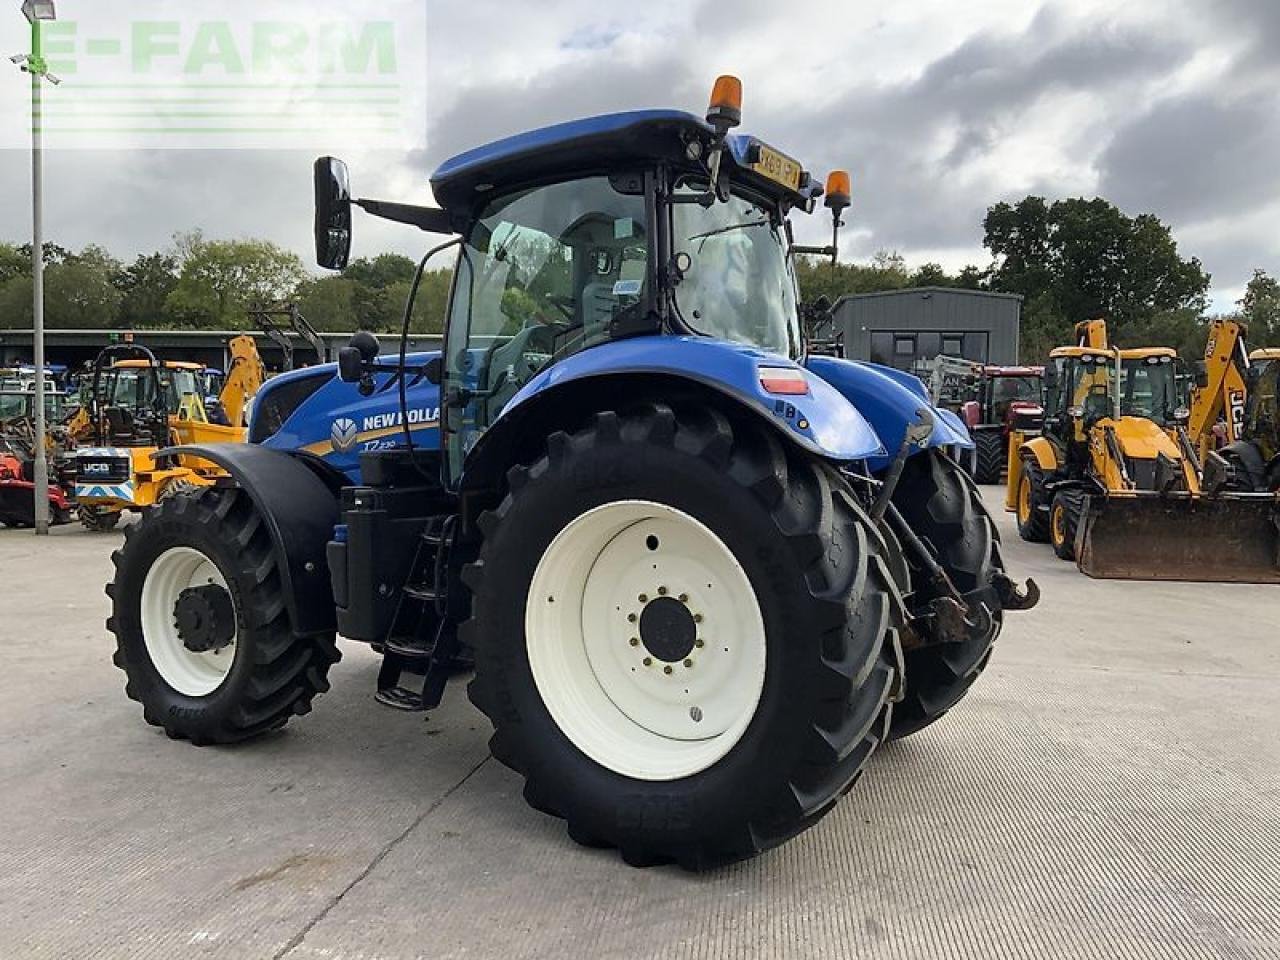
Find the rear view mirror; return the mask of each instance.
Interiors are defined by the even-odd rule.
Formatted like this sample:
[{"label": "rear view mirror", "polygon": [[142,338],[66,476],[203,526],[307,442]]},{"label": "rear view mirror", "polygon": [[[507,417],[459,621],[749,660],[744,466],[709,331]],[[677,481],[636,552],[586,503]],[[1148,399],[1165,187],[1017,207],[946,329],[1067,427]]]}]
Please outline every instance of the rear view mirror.
[{"label": "rear view mirror", "polygon": [[316,258],[319,265],[327,269],[340,270],[347,266],[350,254],[352,222],[349,173],[345,163],[333,157],[322,157],[316,161],[314,171],[315,199],[315,232]]}]

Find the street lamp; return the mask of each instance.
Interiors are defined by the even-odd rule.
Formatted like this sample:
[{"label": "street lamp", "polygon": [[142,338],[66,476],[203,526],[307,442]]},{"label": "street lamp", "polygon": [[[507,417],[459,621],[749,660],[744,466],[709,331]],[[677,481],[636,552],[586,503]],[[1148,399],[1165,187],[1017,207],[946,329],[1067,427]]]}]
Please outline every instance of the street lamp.
[{"label": "street lamp", "polygon": [[55,0],[24,0],[21,10],[31,25],[31,53],[23,59],[15,58],[23,70],[31,75],[32,94],[33,272],[33,363],[35,370],[34,518],[36,535],[47,535],[49,531],[48,472],[46,445],[44,323],[44,256],[42,209],[42,119],[41,102],[42,80],[48,78],[58,83],[50,74],[42,55],[41,22],[56,20]]}]

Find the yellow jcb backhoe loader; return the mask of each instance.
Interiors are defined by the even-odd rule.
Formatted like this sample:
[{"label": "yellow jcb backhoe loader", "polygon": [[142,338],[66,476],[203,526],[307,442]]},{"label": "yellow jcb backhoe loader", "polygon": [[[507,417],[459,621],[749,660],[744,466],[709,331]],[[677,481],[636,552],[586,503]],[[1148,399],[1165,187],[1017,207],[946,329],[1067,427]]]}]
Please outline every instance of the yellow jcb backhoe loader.
[{"label": "yellow jcb backhoe loader", "polygon": [[[1019,534],[1026,540],[1052,543],[1058,557],[1076,560],[1080,569],[1090,576],[1108,578],[1205,581],[1280,582],[1276,497],[1221,491],[1209,495],[1201,488],[1199,460],[1186,428],[1190,412],[1177,403],[1174,350],[1166,348],[1121,349],[1079,346],[1054,349],[1046,370],[1046,404],[1041,435],[1024,434],[1011,443],[1006,507],[1017,514]],[[1092,342],[1105,344],[1105,329]]]},{"label": "yellow jcb backhoe loader", "polygon": [[89,529],[99,531],[115,527],[124,511],[145,508],[167,497],[215,482],[224,472],[211,463],[190,456],[154,456],[159,449],[174,446],[245,442],[247,406],[263,382],[265,372],[252,337],[242,336],[230,341],[232,363],[218,404],[226,424],[210,422],[198,380],[205,367],[201,364],[158,360],[147,348],[135,345],[109,346],[95,361],[88,413],[93,445],[76,451],[76,498],[81,522]]}]

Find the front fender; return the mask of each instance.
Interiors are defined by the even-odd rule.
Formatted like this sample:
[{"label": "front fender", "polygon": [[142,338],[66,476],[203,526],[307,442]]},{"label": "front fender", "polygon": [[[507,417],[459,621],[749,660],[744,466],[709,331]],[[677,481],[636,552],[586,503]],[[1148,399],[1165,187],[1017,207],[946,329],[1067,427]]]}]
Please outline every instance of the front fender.
[{"label": "front fender", "polygon": [[882,441],[886,452],[869,460],[869,467],[874,472],[887,468],[903,441],[908,424],[917,420],[920,409],[926,409],[934,416],[935,425],[933,433],[922,449],[948,447],[973,448],[973,441],[962,421],[953,412],[933,406],[922,382],[910,374],[880,365],[828,357],[815,356],[808,359],[809,369],[838,390],[870,423]]},{"label": "front fender", "polygon": [[1051,473],[1057,470],[1058,464],[1056,452],[1053,446],[1047,438],[1041,436],[1023,443],[1019,450],[1019,455],[1029,455],[1033,457],[1041,470],[1047,473]]},{"label": "front fender", "polygon": [[294,632],[300,637],[336,631],[336,616],[325,550],[339,518],[339,489],[345,478],[317,458],[287,453],[253,445],[223,444],[208,446],[183,446],[158,451],[156,455],[188,454],[217,464],[229,473],[255,504],[272,540],[286,606]]},{"label": "front fender", "polygon": [[[701,337],[656,335],[610,342],[585,350],[553,365],[532,378],[506,405],[491,431],[509,417],[518,417],[524,408],[542,396],[568,384],[594,378],[628,376],[633,383],[637,376],[673,377],[698,383],[733,399],[768,422],[800,446],[821,457],[838,461],[854,461],[887,454],[882,442],[861,412],[825,380],[786,358],[743,345]],[[785,368],[802,372],[809,392],[802,395],[774,395],[761,386],[760,367]]]}]

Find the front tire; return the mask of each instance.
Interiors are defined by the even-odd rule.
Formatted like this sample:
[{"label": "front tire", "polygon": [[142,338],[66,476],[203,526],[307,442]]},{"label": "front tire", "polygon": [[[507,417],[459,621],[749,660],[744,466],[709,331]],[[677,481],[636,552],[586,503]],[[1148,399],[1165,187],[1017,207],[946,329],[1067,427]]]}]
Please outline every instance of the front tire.
[{"label": "front tire", "polygon": [[1074,489],[1058,490],[1051,503],[1049,524],[1050,530],[1050,541],[1056,556],[1064,561],[1073,561],[1075,557],[1075,546],[1076,534],[1083,509],[1084,495],[1080,490]]},{"label": "front tire", "polygon": [[[996,574],[1003,571],[997,530],[977,491],[954,462],[934,450],[909,458],[893,498],[895,506],[913,532],[937,551],[935,559],[941,564],[959,593],[964,594],[990,586]],[[894,739],[910,735],[937,721],[963,698],[985,668],[1002,624],[1002,611],[994,609],[989,628],[962,641],[912,649],[905,651],[905,697],[895,709],[891,732]]]},{"label": "front tire", "polygon": [[885,546],[845,483],[824,465],[779,442],[766,429],[732,423],[718,412],[653,404],[630,414],[601,413],[575,434],[555,433],[532,466],[512,469],[508,496],[482,520],[483,547],[464,577],[473,592],[473,618],[462,629],[476,651],[477,672],[468,692],[496,728],[490,744],[495,757],[524,776],[530,805],[566,820],[570,836],[580,843],[618,847],[627,862],[638,865],[675,861],[692,870],[743,859],[784,841],[817,822],[857,778],[886,735],[899,676],[899,600],[885,570]]},{"label": "front tire", "polygon": [[106,588],[114,606],[107,626],[118,642],[113,662],[127,674],[126,695],[142,704],[145,721],[163,728],[169,736],[202,745],[240,741],[284,725],[291,716],[309,713],[313,697],[328,690],[327,671],[340,658],[334,634],[300,638],[292,634],[270,535],[249,495],[238,489],[208,489],[203,492],[173,497],[143,512],[142,521],[126,529],[124,547],[112,554],[117,576]]},{"label": "front tire", "polygon": [[1028,457],[1023,460],[1021,472],[1016,492],[1016,522],[1020,537],[1027,542],[1045,543],[1050,541],[1049,518],[1046,511],[1041,507],[1044,497],[1044,483],[1042,471],[1032,458]]},{"label": "front tire", "polygon": [[77,510],[78,518],[84,528],[89,531],[95,533],[109,532],[117,526],[122,516],[122,511],[85,505],[80,505]]}]

